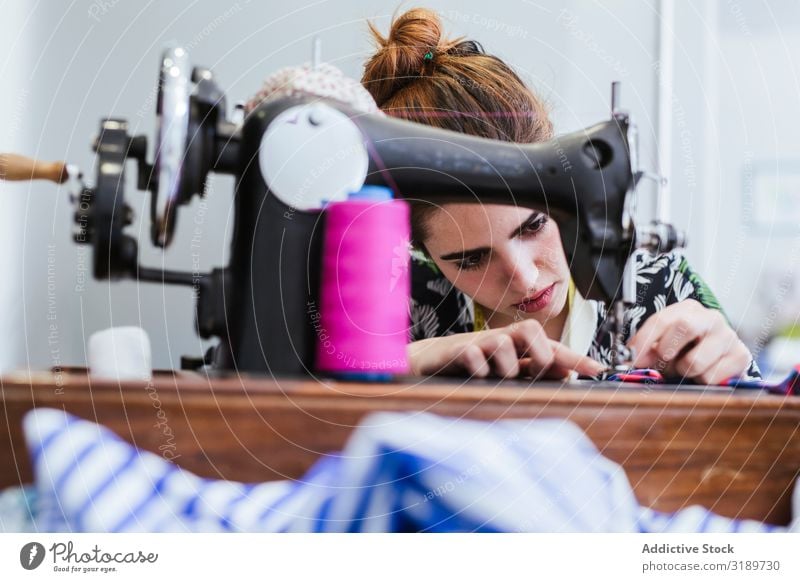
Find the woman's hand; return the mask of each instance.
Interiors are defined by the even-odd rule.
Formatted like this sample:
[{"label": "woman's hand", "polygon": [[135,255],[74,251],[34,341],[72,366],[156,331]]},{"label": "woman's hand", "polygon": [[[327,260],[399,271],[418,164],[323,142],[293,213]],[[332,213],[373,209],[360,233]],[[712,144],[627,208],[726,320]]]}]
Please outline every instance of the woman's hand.
[{"label": "woman's hand", "polygon": [[689,299],[669,306],[648,318],[627,345],[635,350],[633,365],[638,368],[654,368],[663,374],[691,378],[703,384],[718,384],[732,376],[739,376],[747,370],[752,357],[749,351],[728,324],[721,312],[705,307],[697,301]]},{"label": "woman's hand", "polygon": [[604,369],[600,363],[572,351],[562,344],[548,338],[542,326],[535,320],[524,320],[502,328],[422,340],[410,344],[408,350],[412,373],[416,375],[449,374],[465,373],[469,375],[482,378],[491,374],[505,378],[526,376],[562,379],[574,370],[583,375],[596,376]]}]

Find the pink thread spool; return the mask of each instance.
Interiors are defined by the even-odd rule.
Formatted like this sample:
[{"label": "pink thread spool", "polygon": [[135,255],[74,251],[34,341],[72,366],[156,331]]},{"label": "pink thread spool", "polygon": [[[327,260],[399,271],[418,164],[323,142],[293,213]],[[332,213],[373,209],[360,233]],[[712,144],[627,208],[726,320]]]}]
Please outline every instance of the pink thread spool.
[{"label": "pink thread spool", "polygon": [[385,187],[366,187],[346,201],[329,204],[326,208],[325,231],[323,242],[319,316],[314,322],[317,338],[316,367],[320,371],[366,379],[384,379],[410,372],[406,351],[408,341],[410,281],[408,242],[410,237],[409,206],[404,200],[391,200],[391,191]]}]

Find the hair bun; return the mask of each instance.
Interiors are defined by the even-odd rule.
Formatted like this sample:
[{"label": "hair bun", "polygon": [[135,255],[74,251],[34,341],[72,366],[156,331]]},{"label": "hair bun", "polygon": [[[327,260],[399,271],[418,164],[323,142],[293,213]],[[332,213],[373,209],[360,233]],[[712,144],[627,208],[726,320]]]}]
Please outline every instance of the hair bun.
[{"label": "hair bun", "polygon": [[393,20],[388,37],[383,37],[372,22],[368,23],[370,31],[380,50],[366,63],[362,83],[370,92],[379,106],[398,90],[416,78],[424,74],[428,63],[436,60],[436,55],[449,49],[454,43],[450,41],[442,42],[442,25],[438,14],[428,9],[414,8]]}]

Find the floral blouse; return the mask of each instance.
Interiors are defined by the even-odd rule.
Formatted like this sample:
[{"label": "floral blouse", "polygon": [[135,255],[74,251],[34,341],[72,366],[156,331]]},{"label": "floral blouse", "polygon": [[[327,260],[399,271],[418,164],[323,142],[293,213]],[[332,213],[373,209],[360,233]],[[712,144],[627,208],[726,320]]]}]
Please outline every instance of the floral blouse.
[{"label": "floral blouse", "polygon": [[[667,306],[688,299],[693,299],[710,309],[722,310],[717,298],[699,275],[693,271],[684,257],[676,252],[654,255],[640,250],[635,256],[637,268],[637,304],[626,310],[624,335],[626,343],[649,317]],[[412,253],[411,341],[475,331],[476,323],[476,308],[471,299],[453,287],[430,260],[419,254]],[[586,354],[607,366],[611,366],[612,332],[603,325],[607,315],[607,305],[598,301],[586,301],[596,318],[594,336]],[[745,375],[749,377],[761,377],[754,360]]]}]

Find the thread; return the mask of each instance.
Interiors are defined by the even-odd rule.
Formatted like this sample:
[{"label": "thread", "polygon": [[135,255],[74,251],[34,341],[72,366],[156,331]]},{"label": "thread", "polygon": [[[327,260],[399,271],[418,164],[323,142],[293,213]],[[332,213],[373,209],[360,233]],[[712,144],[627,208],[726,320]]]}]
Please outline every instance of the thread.
[{"label": "thread", "polygon": [[329,204],[325,209],[325,231],[321,256],[321,278],[319,314],[311,314],[317,337],[316,366],[318,371],[370,380],[391,378],[394,374],[408,374],[409,368],[406,351],[408,342],[410,281],[408,242],[410,237],[409,206],[404,200],[391,200],[391,190],[374,186],[365,188],[348,200]]}]

